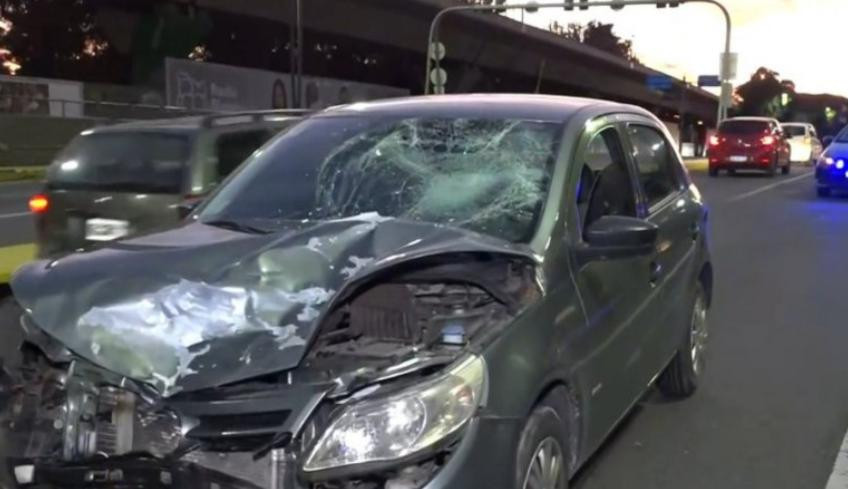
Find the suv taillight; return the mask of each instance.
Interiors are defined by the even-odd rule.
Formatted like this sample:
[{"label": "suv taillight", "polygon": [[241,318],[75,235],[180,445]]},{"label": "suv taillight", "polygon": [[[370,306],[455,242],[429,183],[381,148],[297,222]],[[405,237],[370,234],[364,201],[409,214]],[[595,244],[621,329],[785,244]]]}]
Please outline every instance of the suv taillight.
[{"label": "suv taillight", "polygon": [[715,135],[714,135],[709,138],[709,144],[712,146],[717,146],[720,144],[720,140],[719,136]]},{"label": "suv taillight", "polygon": [[37,214],[41,213],[46,212],[49,206],[49,201],[46,195],[38,194],[31,197],[28,202],[29,208],[31,212]]},{"label": "suv taillight", "polygon": [[770,136],[765,136],[761,139],[761,143],[766,146],[769,146],[774,144],[775,143],[775,139],[774,137],[769,135]]}]

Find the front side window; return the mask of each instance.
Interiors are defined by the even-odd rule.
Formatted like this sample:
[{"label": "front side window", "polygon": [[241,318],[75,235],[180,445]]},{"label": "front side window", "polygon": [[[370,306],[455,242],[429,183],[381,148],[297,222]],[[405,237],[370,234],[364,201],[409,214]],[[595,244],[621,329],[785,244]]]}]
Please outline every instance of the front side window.
[{"label": "front side window", "polygon": [[256,154],[223,189],[211,199],[200,215],[200,220],[260,220],[273,227],[273,221],[329,220],[377,212],[383,216],[461,227],[512,241],[524,241],[530,238],[546,198],[561,135],[562,123],[524,120],[461,118],[390,118],[373,115],[350,116],[337,115],[308,119],[280,136],[260,154]]},{"label": "front side window", "polygon": [[611,128],[603,131],[593,136],[582,159],[581,174],[577,192],[578,211],[584,229],[602,217],[608,215],[636,217],[636,209],[632,181],[627,165],[625,155],[616,130]]},{"label": "front side window", "polygon": [[629,125],[628,132],[632,149],[632,155],[638,171],[638,178],[646,198],[648,207],[655,205],[680,189],[675,168],[677,163],[676,158],[666,138],[657,130],[648,126],[636,125]]}]

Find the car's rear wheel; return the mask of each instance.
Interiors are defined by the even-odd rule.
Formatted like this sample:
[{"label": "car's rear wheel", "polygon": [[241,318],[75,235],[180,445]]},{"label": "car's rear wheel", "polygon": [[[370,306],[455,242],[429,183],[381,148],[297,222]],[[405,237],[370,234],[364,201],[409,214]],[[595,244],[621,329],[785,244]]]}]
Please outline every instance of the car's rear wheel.
[{"label": "car's rear wheel", "polygon": [[707,320],[708,302],[703,285],[699,281],[697,285],[694,298],[692,302],[690,318],[685,339],[674,358],[659,377],[657,384],[662,393],[669,397],[680,398],[691,396],[696,390],[705,366],[705,356],[709,330]]},{"label": "car's rear wheel", "polygon": [[708,171],[709,176],[712,177],[717,177],[719,173],[719,170],[716,168],[710,168]]},{"label": "car's rear wheel", "polygon": [[515,484],[515,489],[568,489],[568,463],[567,424],[563,417],[567,411],[567,398],[564,393],[564,388],[557,388],[545,397],[537,406],[528,418],[522,432],[517,452]]},{"label": "car's rear wheel", "polygon": [[733,176],[737,175],[736,174],[736,170],[731,168],[732,169],[728,169],[728,175]]},{"label": "car's rear wheel", "polygon": [[787,162],[787,164],[781,168],[781,173],[784,175],[786,175],[790,173],[791,167],[791,162]]},{"label": "car's rear wheel", "polygon": [[825,197],[830,197],[832,193],[831,189],[828,187],[817,187],[817,193],[818,197],[827,198]]}]

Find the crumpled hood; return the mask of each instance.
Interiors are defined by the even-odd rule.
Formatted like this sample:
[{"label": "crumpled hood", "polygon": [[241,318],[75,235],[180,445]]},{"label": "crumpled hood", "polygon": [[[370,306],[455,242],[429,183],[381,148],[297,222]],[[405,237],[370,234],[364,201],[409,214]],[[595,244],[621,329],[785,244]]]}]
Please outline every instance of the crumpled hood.
[{"label": "crumpled hood", "polygon": [[166,232],[115,243],[107,247],[51,261],[37,261],[18,271],[11,284],[17,300],[30,314],[32,322],[77,355],[118,374],[152,385],[165,397],[181,391],[213,387],[298,366],[324,314],[346,286],[376,271],[405,261],[442,253],[484,251],[532,257],[527,248],[459,229],[423,223],[382,218],[374,213],[341,220],[297,223],[271,235],[246,235],[193,222]]}]

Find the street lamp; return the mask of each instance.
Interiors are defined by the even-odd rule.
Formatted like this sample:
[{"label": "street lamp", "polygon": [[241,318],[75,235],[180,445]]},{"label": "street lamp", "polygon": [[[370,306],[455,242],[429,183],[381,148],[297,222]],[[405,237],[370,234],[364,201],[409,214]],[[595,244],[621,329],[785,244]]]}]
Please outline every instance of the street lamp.
[{"label": "street lamp", "polygon": [[[463,11],[504,11],[522,9],[535,11],[545,8],[561,8],[571,12],[575,7],[575,0],[566,0],[558,2],[534,2],[518,4],[480,5],[461,5],[444,8],[438,12],[431,23],[428,39],[426,68],[424,82],[424,95],[430,94],[431,71],[434,61],[430,55],[432,48],[435,44],[439,25],[442,19],[449,13]],[[726,31],[724,49],[722,59],[721,76],[724,93],[731,77],[731,70],[727,69],[732,58],[731,49],[732,22],[728,9],[718,0],[609,0],[590,2],[586,0],[579,0],[578,9],[587,10],[591,7],[601,7],[606,6],[618,10],[631,5],[653,5],[659,8],[676,7],[685,3],[706,3],[714,5],[722,11],[726,24]],[[728,108],[724,94],[719,101],[717,120],[717,124],[726,118]],[[433,76],[433,83],[437,92],[442,93],[445,77],[441,76]],[[435,69],[438,75],[442,72],[438,56],[435,60]]]}]

